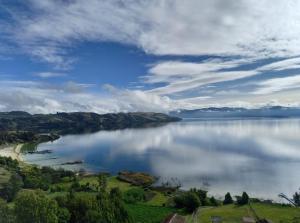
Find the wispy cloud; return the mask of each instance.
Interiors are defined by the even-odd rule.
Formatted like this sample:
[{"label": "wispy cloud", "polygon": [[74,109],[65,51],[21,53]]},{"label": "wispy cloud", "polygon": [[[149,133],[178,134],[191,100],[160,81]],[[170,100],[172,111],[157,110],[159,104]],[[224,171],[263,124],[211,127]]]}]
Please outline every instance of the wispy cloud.
[{"label": "wispy cloud", "polygon": [[63,77],[68,76],[64,73],[50,72],[38,72],[40,73],[35,73],[34,76],[37,76],[43,78],[50,78],[59,77]]},{"label": "wispy cloud", "polygon": [[261,71],[279,71],[291,69],[300,69],[300,58],[298,57],[294,57],[296,58],[291,58],[279,60],[279,61],[268,64],[259,68],[258,70]]},{"label": "wispy cloud", "polygon": [[258,84],[260,86],[258,90],[255,91],[254,94],[269,94],[280,91],[293,89],[298,88],[300,88],[300,75],[295,75],[297,76],[292,76],[279,78],[275,78],[264,81]]},{"label": "wispy cloud", "polygon": [[245,55],[253,57],[274,57],[298,55],[300,48],[299,29],[300,31],[299,14],[300,2],[295,0],[287,2],[279,0],[263,0],[258,2],[253,0],[245,0],[239,1],[229,0],[225,2],[221,0],[201,1],[197,0],[183,1],[178,0],[150,1],[120,1],[116,0],[106,1],[92,0],[88,3],[77,0],[73,1],[29,0],[26,5],[30,9],[28,14],[24,13],[11,12],[14,16],[16,26],[14,31],[15,39],[25,46],[28,52],[40,57],[49,62],[61,64],[68,55],[61,52],[81,41],[112,41],[135,45],[141,48],[146,52],[159,55]]},{"label": "wispy cloud", "polygon": [[[64,76],[78,58],[72,53],[72,49],[85,42],[115,42],[134,46],[149,54],[156,55],[159,61],[149,67],[148,71],[137,84],[141,88],[137,90],[120,89],[107,85],[106,90],[110,93],[110,97],[95,93],[86,92],[91,86],[83,83],[67,82],[58,86],[37,82],[24,83],[12,81],[13,85],[6,86],[1,82],[0,108],[9,110],[14,107],[19,109],[26,108],[33,112],[39,112],[61,110],[89,110],[98,112],[109,111],[167,111],[179,108],[192,108],[211,105],[215,106],[222,105],[234,106],[261,105],[277,99],[279,103],[298,103],[297,95],[300,82],[298,76],[287,76],[286,70],[300,70],[300,13],[300,2],[296,0],[285,1],[279,0],[243,0],[239,1],[233,0],[192,0],[188,1],[176,0],[147,0],[143,1],[97,0],[84,1],[78,0],[69,1],[29,0],[21,4],[26,10],[21,11],[16,7],[1,7],[0,10],[7,10],[11,22],[0,22],[0,40],[4,39],[20,51],[54,66],[53,72],[43,72],[34,74],[44,79]],[[222,59],[211,59],[197,62],[195,58],[191,59],[186,55]],[[182,59],[162,61],[162,55],[177,56]],[[274,77],[273,71],[282,72],[282,78]],[[9,94],[18,96],[18,101],[10,98]],[[29,100],[33,103],[32,107],[26,107]],[[256,63],[268,58],[268,62]],[[219,86],[208,90],[207,86]],[[0,53],[5,51],[0,47]],[[11,51],[5,50],[7,54]]]}]

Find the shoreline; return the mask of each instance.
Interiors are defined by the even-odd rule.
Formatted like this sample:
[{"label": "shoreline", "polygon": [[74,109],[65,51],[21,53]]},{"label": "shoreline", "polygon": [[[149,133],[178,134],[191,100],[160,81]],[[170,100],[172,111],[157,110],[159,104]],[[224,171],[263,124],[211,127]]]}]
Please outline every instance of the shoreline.
[{"label": "shoreline", "polygon": [[24,161],[23,160],[23,158],[21,154],[21,149],[23,145],[24,144],[12,144],[14,145],[9,145],[1,146],[0,149],[0,156],[7,157],[11,157],[11,158],[16,160],[20,162]]}]

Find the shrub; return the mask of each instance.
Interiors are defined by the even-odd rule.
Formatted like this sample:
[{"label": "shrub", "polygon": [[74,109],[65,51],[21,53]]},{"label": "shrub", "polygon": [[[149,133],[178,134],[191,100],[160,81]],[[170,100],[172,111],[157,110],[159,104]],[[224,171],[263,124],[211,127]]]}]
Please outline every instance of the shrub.
[{"label": "shrub", "polygon": [[207,191],[199,189],[194,188],[193,187],[190,191],[196,194],[198,197],[201,203],[201,205],[203,205],[204,206],[209,204],[209,202],[207,196]]},{"label": "shrub", "polygon": [[223,202],[224,205],[233,204],[234,203],[230,193],[228,193],[230,192],[226,193],[225,198]]},{"label": "shrub", "polygon": [[247,193],[245,192],[244,191],[241,197],[237,197],[237,204],[240,205],[245,205],[249,203],[249,197]]},{"label": "shrub", "polygon": [[194,193],[192,192],[186,192],[181,195],[177,196],[174,198],[175,206],[178,208],[185,208],[188,212],[192,212],[196,210],[201,204],[199,197]]},{"label": "shrub", "polygon": [[17,196],[15,203],[15,211],[16,219],[18,223],[30,223],[34,222],[53,223],[58,223],[57,211],[58,213],[58,206],[56,201],[49,198],[43,193],[40,191],[37,192],[33,191],[21,191]]},{"label": "shrub", "polygon": [[123,198],[126,203],[135,204],[133,203],[141,202],[145,200],[145,193],[143,189],[139,188],[135,188],[131,189],[125,192]]},{"label": "shrub", "polygon": [[212,196],[209,200],[210,205],[213,206],[218,206],[219,204],[217,200],[213,197]]},{"label": "shrub", "polygon": [[10,178],[9,182],[5,184],[3,188],[1,189],[0,194],[1,197],[10,202],[11,201],[12,201],[18,192],[23,186],[23,182],[22,178],[18,175],[17,174],[13,174]]}]

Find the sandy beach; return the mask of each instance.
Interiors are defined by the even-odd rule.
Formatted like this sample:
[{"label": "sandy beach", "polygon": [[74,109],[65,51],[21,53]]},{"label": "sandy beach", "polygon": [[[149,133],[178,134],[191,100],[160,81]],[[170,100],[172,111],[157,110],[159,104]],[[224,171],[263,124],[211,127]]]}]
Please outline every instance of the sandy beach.
[{"label": "sandy beach", "polygon": [[0,156],[8,157],[12,157],[10,158],[15,159],[19,161],[23,161],[22,156],[20,151],[22,147],[23,144],[19,144],[17,145],[9,145],[1,147],[0,148]]}]

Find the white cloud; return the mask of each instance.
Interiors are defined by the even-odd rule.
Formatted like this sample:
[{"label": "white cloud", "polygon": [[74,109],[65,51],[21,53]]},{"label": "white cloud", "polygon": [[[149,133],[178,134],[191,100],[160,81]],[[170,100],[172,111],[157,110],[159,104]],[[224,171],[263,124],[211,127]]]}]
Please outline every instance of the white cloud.
[{"label": "white cloud", "polygon": [[158,0],[134,1],[106,0],[102,1],[92,0],[88,2],[77,0],[72,1],[30,0],[28,4],[32,9],[29,15],[14,15],[17,21],[17,26],[15,30],[15,37],[22,45],[27,47],[27,51],[50,62],[61,63],[66,54],[61,53],[61,48],[71,47],[75,41],[113,41],[135,45],[142,48],[146,52],[161,55],[244,55],[255,57],[273,57],[298,55],[300,48],[300,21],[300,16],[299,12],[300,2],[296,0],[292,0],[288,2],[279,0],[243,0],[239,1],[231,0],[224,1],[220,0],[191,0],[187,1],[177,0]]},{"label": "white cloud", "polygon": [[248,77],[258,74],[256,70],[243,71],[243,70],[226,71],[226,69],[230,69],[234,68],[237,69],[241,65],[246,64],[245,60],[233,60],[229,61],[215,60],[208,60],[201,63],[197,63],[174,61],[161,62],[153,66],[149,71],[150,74],[144,78],[146,83],[166,83],[166,85],[162,87],[158,87],[150,90],[147,92],[155,93],[161,95],[169,95],[175,93],[191,90],[205,85],[217,83],[227,81],[231,81]]},{"label": "white cloud", "polygon": [[261,71],[265,71],[269,70],[274,71],[280,71],[290,69],[299,69],[300,67],[300,58],[298,57],[294,58],[291,58],[279,60],[279,61],[268,64],[259,68],[258,70]]},{"label": "white cloud", "polygon": [[39,73],[35,73],[34,75],[42,78],[46,78],[61,77],[65,77],[66,75],[65,73],[49,72],[41,72]]},{"label": "white cloud", "polygon": [[[161,55],[205,55],[222,56],[223,59],[206,60],[202,62],[172,61],[161,61],[151,66],[146,76],[142,77],[139,85],[148,85],[146,90],[130,90],[107,87],[112,96],[104,96],[97,93],[85,93],[90,85],[68,82],[60,86],[35,83],[25,86],[16,82],[8,89],[5,85],[0,94],[1,109],[23,108],[33,112],[41,112],[59,110],[89,110],[98,112],[111,111],[165,111],[181,108],[192,108],[213,105],[212,106],[262,104],[277,99],[279,103],[299,103],[297,97],[299,81],[297,77],[286,77],[260,81],[252,84],[260,88],[247,88],[247,82],[242,86],[214,89],[203,94],[191,96],[189,93],[197,89],[224,82],[240,80],[262,74],[267,71],[280,71],[300,68],[299,54],[300,50],[300,2],[296,0],[285,1],[277,0],[236,0],[191,0],[187,1],[177,0],[127,0],[91,0],[87,2],[79,0],[68,1],[36,0],[29,0],[24,3],[29,9],[30,13],[10,10],[14,23],[8,24],[0,22],[1,30],[10,42],[16,42],[25,53],[55,65],[54,68],[62,70],[69,69],[76,59],[72,53],[72,49],[83,42],[97,42],[110,41],[133,45],[150,54]],[[239,67],[248,65],[261,58],[277,58],[281,60],[254,69],[244,70]],[[44,72],[35,75],[45,78],[62,76],[64,72]],[[18,95],[16,101],[11,99],[7,92]],[[29,104],[22,103],[20,98]],[[289,95],[284,91],[289,90]]]},{"label": "white cloud", "polygon": [[300,88],[300,75],[297,75],[293,76],[279,78],[275,78],[264,81],[258,84],[260,87],[259,89],[254,92],[254,94],[270,94],[276,92],[293,89],[298,88]]}]

